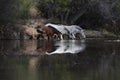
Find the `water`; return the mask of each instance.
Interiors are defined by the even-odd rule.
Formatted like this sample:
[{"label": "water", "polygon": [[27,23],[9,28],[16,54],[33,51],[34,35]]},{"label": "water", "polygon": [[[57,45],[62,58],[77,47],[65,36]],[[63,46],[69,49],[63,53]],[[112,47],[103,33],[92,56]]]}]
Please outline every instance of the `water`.
[{"label": "water", "polygon": [[73,40],[67,41],[69,40],[61,41],[45,41],[27,40],[23,41],[15,40],[8,40],[0,41],[0,80],[120,80],[120,54],[119,56],[120,50],[120,43],[115,40],[97,39],[88,39],[85,41],[77,41]]}]

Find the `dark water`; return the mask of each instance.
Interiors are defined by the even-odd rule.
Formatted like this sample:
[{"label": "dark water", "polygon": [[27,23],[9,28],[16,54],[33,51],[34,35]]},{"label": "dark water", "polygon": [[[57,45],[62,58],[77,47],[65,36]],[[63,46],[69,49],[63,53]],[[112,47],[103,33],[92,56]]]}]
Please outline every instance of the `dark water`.
[{"label": "dark water", "polygon": [[0,80],[120,80],[120,54],[119,56],[120,50],[120,43],[115,40],[97,39],[89,39],[85,41],[67,41],[69,40],[63,41],[43,41],[27,40],[23,41],[15,40],[8,40],[0,41]]}]

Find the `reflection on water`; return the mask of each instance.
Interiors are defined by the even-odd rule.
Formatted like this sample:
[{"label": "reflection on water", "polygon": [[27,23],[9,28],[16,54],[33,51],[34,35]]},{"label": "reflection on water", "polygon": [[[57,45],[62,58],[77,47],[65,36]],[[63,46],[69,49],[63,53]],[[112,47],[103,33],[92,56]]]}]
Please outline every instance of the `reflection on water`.
[{"label": "reflection on water", "polygon": [[[35,41],[30,40],[22,41],[17,40],[13,41],[0,41],[0,80],[120,80],[119,73],[120,75],[120,54],[119,56],[120,50],[120,43],[118,42],[108,42],[105,40],[100,40],[93,39],[89,40],[84,41],[86,42],[80,41],[69,40],[63,41]],[[67,53],[73,53],[71,54],[65,54]]]},{"label": "reflection on water", "polygon": [[2,53],[6,54],[7,55],[44,55],[49,54],[47,55],[55,54],[59,54],[57,53],[62,54],[67,53],[71,53],[73,54],[78,53],[84,50],[85,48],[85,42],[81,41],[74,40],[70,40],[56,41],[51,41],[53,40],[49,41],[45,40],[44,41],[30,40],[19,41],[15,40],[17,41],[5,41],[1,42],[1,49]]},{"label": "reflection on water", "polygon": [[85,43],[80,41],[74,40],[65,40],[63,41],[59,41],[55,43],[55,47],[57,47],[55,51],[49,53],[45,53],[49,55],[52,54],[58,54],[71,53],[73,54],[78,53],[84,50],[85,48]]}]

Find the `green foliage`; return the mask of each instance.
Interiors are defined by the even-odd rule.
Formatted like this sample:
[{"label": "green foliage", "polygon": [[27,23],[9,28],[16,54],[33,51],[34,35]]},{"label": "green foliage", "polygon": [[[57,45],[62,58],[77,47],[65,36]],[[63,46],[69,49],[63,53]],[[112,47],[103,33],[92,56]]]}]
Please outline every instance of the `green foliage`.
[{"label": "green foliage", "polygon": [[120,14],[120,0],[116,0],[112,5],[113,13],[117,16],[119,16]]},{"label": "green foliage", "polygon": [[116,0],[113,4],[113,7],[120,8],[120,0]]},{"label": "green foliage", "polygon": [[11,18],[13,21],[14,17],[13,12],[15,10],[14,7],[14,2],[15,4],[14,0],[0,0],[0,24],[5,24],[7,22],[11,21]]},{"label": "green foliage", "polygon": [[[40,2],[37,7],[38,7],[40,11],[44,12],[43,13],[46,17],[50,17],[55,16],[60,13],[63,12],[67,11],[69,7],[67,6],[70,4],[71,0],[40,0]],[[50,14],[50,12],[51,12],[51,13]]]},{"label": "green foliage", "polygon": [[[31,8],[31,6],[33,6],[33,0],[20,0],[16,2],[18,3],[18,9],[17,9],[18,11],[17,11],[17,15],[20,18],[24,19],[24,18],[28,18],[29,17],[29,9]],[[19,3],[18,3],[19,2]]]},{"label": "green foliage", "polygon": [[102,35],[106,38],[107,37],[117,37],[117,35],[112,32],[106,31],[108,30],[103,29],[102,31]]},{"label": "green foliage", "polygon": [[15,20],[21,18],[21,19],[25,19],[29,17],[29,9],[33,6],[35,5],[36,0],[0,0],[0,22],[4,23],[5,21],[5,23],[8,22],[6,23],[11,22],[17,21]]},{"label": "green foliage", "polygon": [[[119,23],[120,21],[120,0],[0,0],[0,22],[7,22],[12,21],[18,19],[24,19],[31,18],[29,12],[31,8],[32,7],[34,6],[38,8],[41,13],[41,15],[47,18],[56,18],[60,20],[62,24],[75,24],[82,25],[86,26],[90,28],[94,28],[98,27],[103,28],[102,24],[103,25],[107,23],[109,25],[111,25],[113,26],[111,26],[107,27],[113,29],[114,26],[113,25],[114,24],[117,24],[115,22]],[[118,25],[114,27],[119,27],[119,25]],[[37,2],[37,6],[36,4]],[[116,31],[115,29],[114,31]],[[112,23],[113,22],[113,24]]]}]

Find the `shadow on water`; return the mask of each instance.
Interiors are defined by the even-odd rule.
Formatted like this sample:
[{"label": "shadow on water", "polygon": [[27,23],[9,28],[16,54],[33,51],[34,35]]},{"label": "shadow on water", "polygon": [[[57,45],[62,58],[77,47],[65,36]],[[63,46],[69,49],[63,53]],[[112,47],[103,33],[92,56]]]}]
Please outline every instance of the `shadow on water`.
[{"label": "shadow on water", "polygon": [[118,42],[107,42],[107,40],[103,40],[89,39],[91,40],[81,41],[68,40],[60,41],[41,41],[43,40],[38,41],[34,40],[26,40],[22,41],[16,40],[8,40],[0,41],[0,80],[119,80],[120,78],[119,76],[120,72],[120,55],[119,57],[120,49],[120,43]]}]

